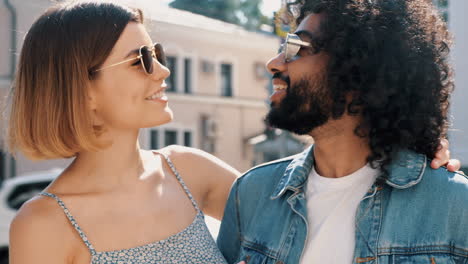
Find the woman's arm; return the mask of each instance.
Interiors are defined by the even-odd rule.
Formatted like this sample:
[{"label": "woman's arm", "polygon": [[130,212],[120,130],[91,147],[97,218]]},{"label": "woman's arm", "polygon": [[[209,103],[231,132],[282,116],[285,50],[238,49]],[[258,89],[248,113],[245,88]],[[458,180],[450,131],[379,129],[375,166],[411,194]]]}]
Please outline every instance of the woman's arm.
[{"label": "woman's arm", "polygon": [[221,220],[229,193],[231,187],[236,178],[240,177],[241,173],[229,165],[225,162],[214,156],[201,150],[197,149],[178,146],[171,146],[168,150],[170,156],[185,182],[190,185],[189,188],[193,193],[198,192],[199,196],[198,202],[200,207],[204,213],[216,219]]},{"label": "woman's arm", "polygon": [[208,166],[212,172],[205,175],[207,175],[206,179],[209,187],[208,191],[205,197],[204,210],[206,213],[216,219],[221,220],[223,216],[225,207],[230,191],[232,185],[237,178],[241,176],[241,173],[230,166],[221,160],[209,154],[205,156],[206,160],[205,168],[208,172]]}]

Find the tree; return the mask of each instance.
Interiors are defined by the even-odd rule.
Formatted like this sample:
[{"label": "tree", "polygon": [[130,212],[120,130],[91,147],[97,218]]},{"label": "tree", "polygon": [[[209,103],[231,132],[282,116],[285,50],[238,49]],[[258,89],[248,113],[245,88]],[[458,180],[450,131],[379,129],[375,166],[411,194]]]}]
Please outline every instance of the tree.
[{"label": "tree", "polygon": [[239,18],[236,13],[240,7],[240,0],[199,0],[195,1],[191,0],[175,0],[169,4],[171,7],[188,11],[230,23],[236,24],[240,24]]},{"label": "tree", "polygon": [[240,6],[240,8],[241,12],[245,19],[245,21],[243,21],[243,26],[251,30],[257,29],[265,22],[265,18],[266,18],[262,13],[259,7],[262,1],[263,0],[243,0]]},{"label": "tree", "polygon": [[175,0],[169,4],[171,7],[188,11],[227,22],[240,25],[250,30],[256,30],[263,24],[271,24],[269,18],[263,15],[260,10],[260,5],[263,0],[199,0],[195,1],[191,0]]}]

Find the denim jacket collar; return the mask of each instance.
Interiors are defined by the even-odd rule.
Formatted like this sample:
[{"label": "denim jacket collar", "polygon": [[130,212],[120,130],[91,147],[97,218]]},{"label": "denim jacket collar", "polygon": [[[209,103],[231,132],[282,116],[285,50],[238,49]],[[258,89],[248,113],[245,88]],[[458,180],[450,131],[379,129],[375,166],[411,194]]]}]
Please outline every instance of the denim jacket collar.
[{"label": "denim jacket collar", "polygon": [[424,154],[419,154],[409,150],[401,150],[394,157],[392,162],[389,167],[389,174],[385,181],[388,185],[398,189],[405,189],[413,186],[420,182],[422,178],[427,165],[427,158]]},{"label": "denim jacket collar", "polygon": [[273,193],[270,199],[275,199],[281,196],[288,190],[290,190],[297,193],[306,181],[309,174],[312,168],[314,162],[313,151],[313,145],[302,152],[295,156],[295,158],[290,162]]},{"label": "denim jacket collar", "polygon": [[[399,189],[405,189],[413,186],[420,182],[427,165],[427,159],[425,155],[416,153],[408,150],[400,150],[395,156],[389,167],[389,174],[385,181],[389,186]],[[295,156],[295,157],[289,164],[270,198],[275,199],[280,197],[288,190],[295,192],[300,192],[300,189],[305,183],[314,163],[313,150],[313,145],[304,151]]]}]

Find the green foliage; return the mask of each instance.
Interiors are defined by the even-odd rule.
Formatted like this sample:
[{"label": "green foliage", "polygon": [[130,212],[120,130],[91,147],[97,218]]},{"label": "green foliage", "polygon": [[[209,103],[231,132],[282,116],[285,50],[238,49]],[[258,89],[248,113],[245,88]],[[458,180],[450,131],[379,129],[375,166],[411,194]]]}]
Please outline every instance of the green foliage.
[{"label": "green foliage", "polygon": [[260,10],[260,5],[263,0],[199,0],[195,1],[191,0],[175,0],[169,4],[171,7],[188,11],[209,17],[231,23],[240,25],[250,30],[258,29],[263,24],[271,24],[270,19],[262,14]]},{"label": "green foliage", "polygon": [[188,11],[206,16],[224,21],[230,23],[238,24],[240,19],[236,16],[235,11],[239,9],[240,4],[239,0],[199,0],[195,1],[191,0],[176,0],[170,3],[171,7]]}]

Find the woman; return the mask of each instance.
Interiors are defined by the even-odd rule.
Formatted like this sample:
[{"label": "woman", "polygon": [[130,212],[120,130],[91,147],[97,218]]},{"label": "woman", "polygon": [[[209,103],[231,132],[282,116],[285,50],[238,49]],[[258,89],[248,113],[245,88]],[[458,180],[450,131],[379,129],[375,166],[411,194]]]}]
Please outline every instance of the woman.
[{"label": "woman", "polygon": [[41,194],[23,206],[11,226],[11,263],[220,263],[225,263],[204,222],[203,212],[220,220],[230,187],[239,172],[212,156],[197,150],[180,147],[169,147],[156,152],[141,150],[138,144],[139,129],[164,124],[172,120],[172,113],[164,93],[166,86],[164,81],[170,74],[164,63],[164,55],[160,44],[154,44],[144,27],[141,11],[110,3],[91,2],[59,6],[49,10],[38,19],[27,34],[22,51],[14,92],[9,134],[12,150],[19,148],[30,158],[44,159],[76,157],[72,164]]},{"label": "woman", "polygon": [[[172,120],[172,113],[167,103],[165,80],[169,75],[161,45],[153,42],[142,24],[142,11],[111,3],[89,2],[57,6],[49,10],[36,21],[25,38],[14,88],[9,130],[9,143],[12,151],[20,150],[32,159],[47,159],[75,157],[73,162],[43,193],[23,205],[12,223],[10,235],[10,264],[39,263],[225,263],[204,222],[204,213],[221,220],[230,185],[240,175],[237,171],[213,156],[198,150],[174,146],[155,151],[140,150],[138,138],[140,128],[162,125]],[[441,152],[442,156],[448,151],[445,147]]]}]

